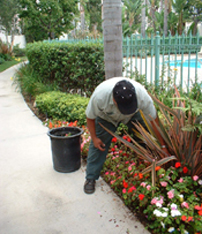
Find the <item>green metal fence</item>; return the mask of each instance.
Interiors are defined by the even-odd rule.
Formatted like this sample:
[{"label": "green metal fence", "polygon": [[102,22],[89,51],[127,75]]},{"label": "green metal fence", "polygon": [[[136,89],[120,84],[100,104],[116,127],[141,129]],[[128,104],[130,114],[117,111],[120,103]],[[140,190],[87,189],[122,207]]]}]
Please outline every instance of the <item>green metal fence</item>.
[{"label": "green metal fence", "polygon": [[131,75],[136,69],[140,75],[145,75],[147,82],[154,83],[156,86],[165,81],[171,80],[173,84],[175,84],[181,88],[189,90],[190,86],[194,83],[198,82],[202,82],[202,38],[198,33],[195,37],[190,34],[189,36],[181,35],[182,36],[175,35],[173,38],[170,34],[168,37],[162,36],[161,38],[157,31],[156,36],[151,35],[151,37],[141,37],[141,35],[136,35],[132,37],[123,39],[123,59],[124,67],[126,64],[126,70],[124,71],[124,75],[127,76]]},{"label": "green metal fence", "polygon": [[[125,69],[123,73],[124,76],[131,76],[136,70],[141,75],[145,75],[146,81],[154,84],[157,86],[161,83],[167,82],[168,80],[180,87],[188,91],[192,84],[197,82],[202,83],[202,38],[198,34],[194,36],[190,34],[189,36],[181,35],[182,36],[177,35],[173,36],[169,35],[168,37],[162,36],[161,37],[157,31],[156,36],[151,35],[150,37],[146,36],[136,35],[129,37],[123,39],[122,47],[123,49],[123,65]],[[103,43],[103,39],[85,38],[87,39],[82,39],[56,40],[50,42],[62,42],[67,43],[84,42],[98,42]]]}]

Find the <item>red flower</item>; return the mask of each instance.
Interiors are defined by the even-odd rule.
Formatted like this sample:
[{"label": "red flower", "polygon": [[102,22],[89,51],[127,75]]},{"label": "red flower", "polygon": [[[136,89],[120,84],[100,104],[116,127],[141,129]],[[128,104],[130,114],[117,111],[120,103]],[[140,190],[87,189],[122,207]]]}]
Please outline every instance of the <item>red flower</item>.
[{"label": "red flower", "polygon": [[139,173],[139,179],[142,179],[143,178],[143,174],[141,173]]},{"label": "red flower", "polygon": [[125,134],[123,137],[124,140],[127,140],[127,136]]},{"label": "red flower", "polygon": [[51,130],[53,127],[53,126],[52,122],[49,122],[49,126],[48,126]]},{"label": "red flower", "polygon": [[193,217],[190,216],[190,218],[189,216],[187,221],[189,222],[193,220]]},{"label": "red flower", "polygon": [[131,142],[131,140],[128,136],[127,138],[127,141],[130,142]]},{"label": "red flower", "polygon": [[126,188],[128,187],[128,183],[124,180],[123,181],[123,187]]},{"label": "red flower", "polygon": [[183,172],[185,175],[188,171],[188,168],[187,167],[183,167]]},{"label": "red flower", "polygon": [[175,168],[177,168],[181,167],[181,163],[180,162],[176,162],[175,164]]},{"label": "red flower", "polygon": [[161,169],[160,165],[159,167],[158,165],[155,169],[155,171],[157,171]]},{"label": "red flower", "polygon": [[181,218],[182,221],[186,221],[186,219],[187,219],[185,215],[184,214]]},{"label": "red flower", "polygon": [[112,142],[115,142],[113,143],[117,142],[117,138],[113,137],[112,140]]},{"label": "red flower", "polygon": [[202,211],[202,203],[201,206],[195,205],[194,207],[195,209],[200,211],[201,209]]},{"label": "red flower", "polygon": [[129,188],[128,193],[131,193],[135,190],[137,189],[133,186]]},{"label": "red flower", "polygon": [[114,152],[115,150],[115,148],[110,148],[112,149],[110,150]]},{"label": "red flower", "polygon": [[202,215],[202,210],[198,211],[198,213],[201,217]]},{"label": "red flower", "polygon": [[134,176],[135,177],[139,174],[135,173]]},{"label": "red flower", "polygon": [[140,200],[143,200],[145,196],[144,194],[140,194],[138,195]]},{"label": "red flower", "polygon": [[73,126],[76,127],[77,126],[77,122],[79,121],[75,120],[73,123]]}]

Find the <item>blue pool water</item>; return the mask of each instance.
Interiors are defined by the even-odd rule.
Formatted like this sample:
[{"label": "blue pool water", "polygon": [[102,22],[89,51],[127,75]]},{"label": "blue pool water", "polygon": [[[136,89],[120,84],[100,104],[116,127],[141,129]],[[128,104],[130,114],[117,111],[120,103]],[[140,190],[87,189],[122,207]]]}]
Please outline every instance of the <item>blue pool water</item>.
[{"label": "blue pool water", "polygon": [[[173,61],[169,62],[170,66],[175,66],[180,67],[182,62],[181,60],[175,60],[177,61]],[[190,66],[191,68],[195,68],[196,66],[196,59],[190,59]],[[197,63],[197,68],[202,68],[202,59],[199,59]],[[189,63],[188,64],[188,60],[185,60],[183,63],[183,67],[188,67]]]}]

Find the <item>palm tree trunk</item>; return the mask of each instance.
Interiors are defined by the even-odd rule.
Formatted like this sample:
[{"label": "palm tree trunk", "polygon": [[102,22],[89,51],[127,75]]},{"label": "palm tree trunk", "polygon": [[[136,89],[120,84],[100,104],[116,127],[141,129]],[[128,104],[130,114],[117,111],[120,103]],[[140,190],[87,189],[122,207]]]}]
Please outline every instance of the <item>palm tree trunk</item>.
[{"label": "palm tree trunk", "polygon": [[82,36],[84,36],[85,24],[85,15],[84,6],[82,5],[80,5],[80,10],[81,24],[81,28]]},{"label": "palm tree trunk", "polygon": [[121,4],[121,0],[104,0],[103,3],[103,24],[104,46],[104,51],[105,73],[105,79],[108,79],[114,77],[122,76],[122,31]]},{"label": "palm tree trunk", "polygon": [[168,21],[168,0],[165,0],[164,3],[164,35],[167,36],[168,26],[167,19]]}]

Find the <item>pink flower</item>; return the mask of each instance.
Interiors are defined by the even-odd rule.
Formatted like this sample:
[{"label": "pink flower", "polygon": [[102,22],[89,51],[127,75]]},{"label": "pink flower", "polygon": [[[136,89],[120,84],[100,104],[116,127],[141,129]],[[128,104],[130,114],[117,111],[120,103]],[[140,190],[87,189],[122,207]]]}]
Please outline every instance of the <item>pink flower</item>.
[{"label": "pink flower", "polygon": [[151,189],[151,185],[147,185],[146,187],[148,191]]},{"label": "pink flower", "polygon": [[188,210],[189,206],[187,202],[184,202],[180,205],[183,207],[187,208]]},{"label": "pink flower", "polygon": [[125,188],[121,191],[125,194],[126,193],[126,189]]},{"label": "pink flower", "polygon": [[183,178],[181,178],[177,181],[180,183],[184,182],[183,181]]},{"label": "pink flower", "polygon": [[130,165],[128,168],[128,171],[131,171],[132,169],[132,167]]},{"label": "pink flower", "polygon": [[194,175],[193,178],[194,181],[197,181],[199,177],[196,175]]},{"label": "pink flower", "polygon": [[151,204],[154,204],[159,207],[162,207],[163,202],[163,198],[161,195],[160,198],[156,198],[156,197],[152,199]]},{"label": "pink flower", "polygon": [[162,187],[166,187],[167,186],[167,182],[163,181],[164,182],[160,182],[160,183]]},{"label": "pink flower", "polygon": [[139,185],[145,187],[146,187],[146,183],[144,182],[143,182]]},{"label": "pink flower", "polygon": [[108,175],[109,173],[110,172],[106,172],[105,175]]},{"label": "pink flower", "polygon": [[156,199],[158,198],[154,198],[151,200],[151,204],[156,204],[158,200]]},{"label": "pink flower", "polygon": [[116,181],[117,180],[112,180],[110,183],[111,185],[115,183]]},{"label": "pink flower", "polygon": [[129,187],[128,193],[130,193],[134,191],[135,190],[137,189],[133,186],[130,188]]},{"label": "pink flower", "polygon": [[168,198],[171,199],[174,197],[174,190],[169,190],[171,191],[167,192]]}]

